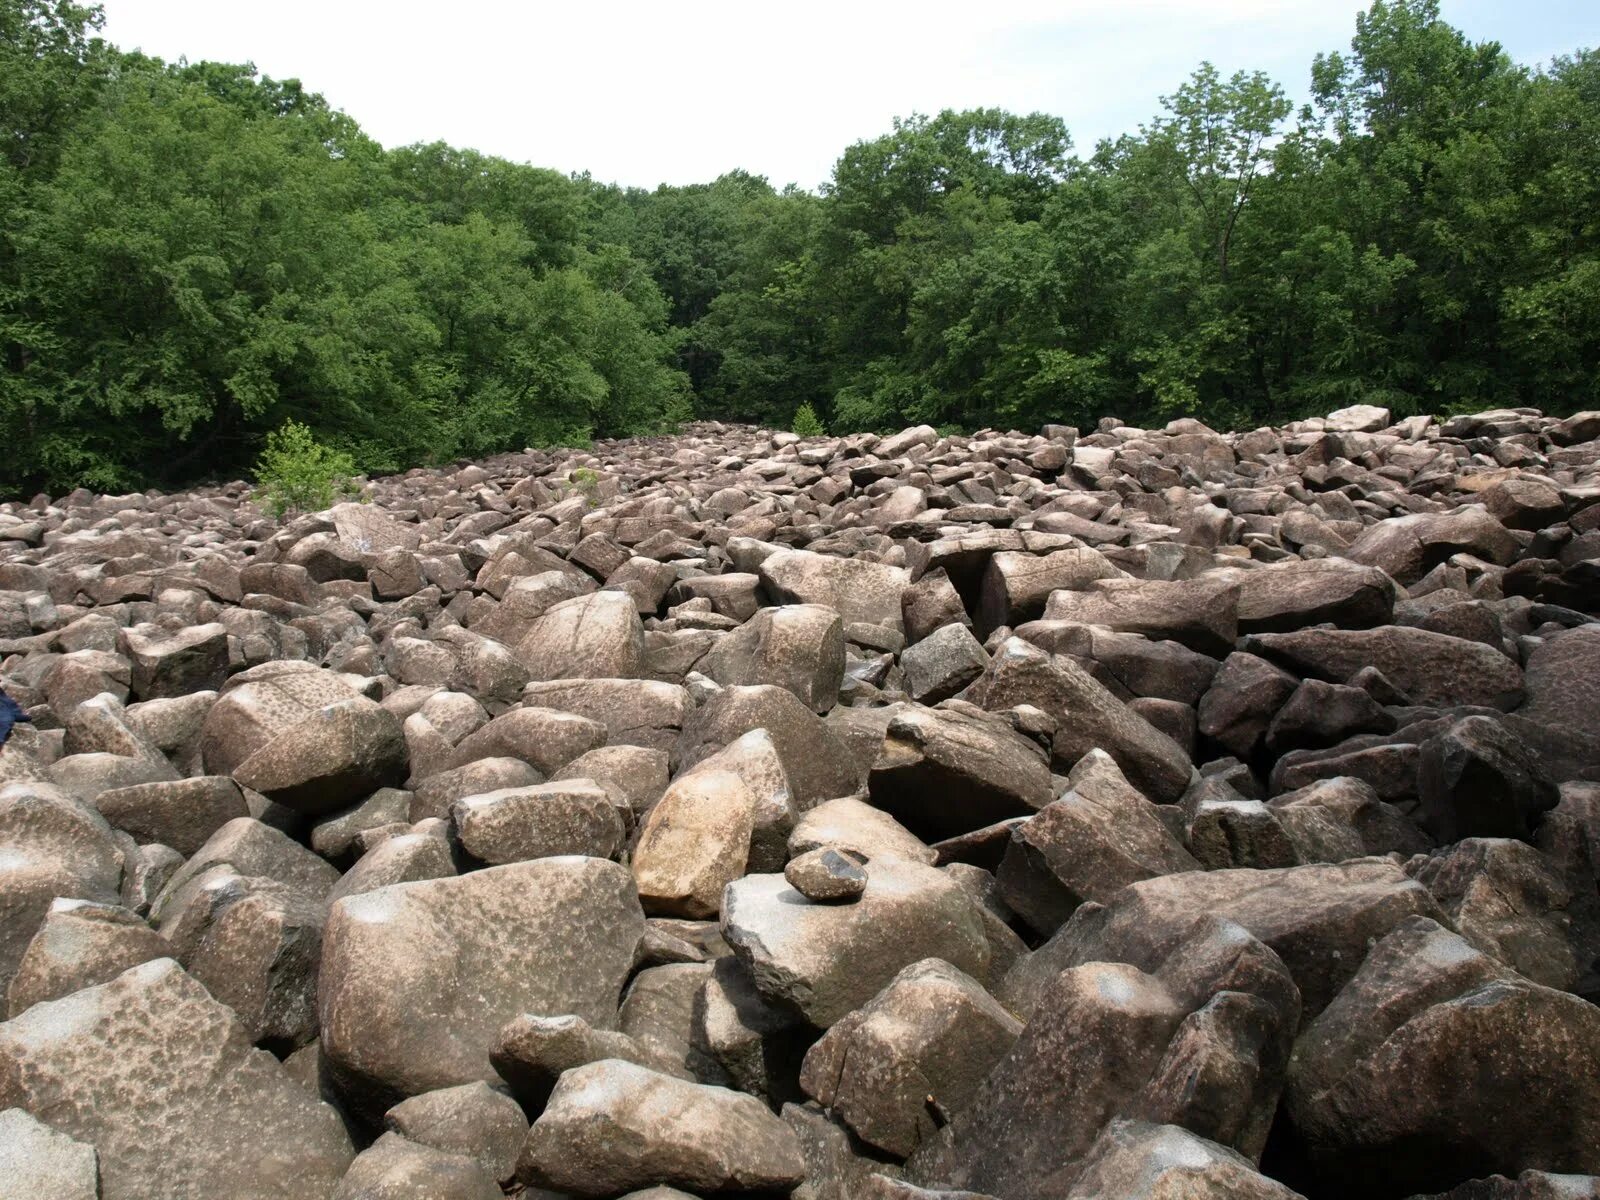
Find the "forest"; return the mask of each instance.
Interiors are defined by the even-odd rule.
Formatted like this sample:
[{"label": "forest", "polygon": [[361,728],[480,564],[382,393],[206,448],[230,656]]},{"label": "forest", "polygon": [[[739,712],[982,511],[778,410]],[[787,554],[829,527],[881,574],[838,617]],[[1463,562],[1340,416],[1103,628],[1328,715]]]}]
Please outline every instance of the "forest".
[{"label": "forest", "polygon": [[385,149],[319,95],[241,64],[166,62],[107,44],[99,9],[62,0],[0,0],[0,415],[6,440],[0,496],[87,486],[112,491],[240,477],[272,432],[295,420],[371,474],[518,448],[662,431],[699,416],[789,427],[799,412],[835,433],[928,423],[947,430],[1197,417],[1216,428],[1248,428],[1367,401],[1407,414],[1530,404],[1556,414],[1600,406],[1600,55],[1587,49],[1532,68],[1448,25],[1434,0],[1378,0],[1358,18],[1350,46],[1312,62],[1310,102],[1298,112],[1265,74],[1198,67],[1135,133],[1080,150],[1059,118],[989,109],[906,116],[881,136],[847,147],[815,193],[736,171],[696,186],[630,189],[436,143]]}]

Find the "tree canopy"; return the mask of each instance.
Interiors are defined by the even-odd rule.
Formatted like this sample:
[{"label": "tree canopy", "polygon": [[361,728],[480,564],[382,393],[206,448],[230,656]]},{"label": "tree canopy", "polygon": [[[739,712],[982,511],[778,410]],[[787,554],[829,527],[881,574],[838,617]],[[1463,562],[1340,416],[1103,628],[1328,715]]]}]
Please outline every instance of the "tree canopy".
[{"label": "tree canopy", "polygon": [[299,422],[368,472],[588,437],[655,431],[697,414],[790,426],[803,406],[833,432],[921,423],[969,427],[1191,416],[1239,427],[1371,400],[1408,413],[1531,402],[1554,412],[1597,406],[1600,386],[1600,57],[1585,49],[1533,70],[1444,23],[1435,0],[1378,0],[1358,18],[1350,47],[1311,64],[1311,102],[1297,113],[1267,76],[1200,65],[1137,132],[1078,153],[1059,118],[986,109],[904,117],[883,135],[845,148],[819,194],[736,171],[704,184],[648,190],[607,185],[436,143],[384,149],[297,81],[265,78],[249,64],[164,62],[105,44],[98,9],[61,0],[0,0],[0,414],[11,442],[0,475],[5,490],[142,487],[238,473],[285,421]]}]

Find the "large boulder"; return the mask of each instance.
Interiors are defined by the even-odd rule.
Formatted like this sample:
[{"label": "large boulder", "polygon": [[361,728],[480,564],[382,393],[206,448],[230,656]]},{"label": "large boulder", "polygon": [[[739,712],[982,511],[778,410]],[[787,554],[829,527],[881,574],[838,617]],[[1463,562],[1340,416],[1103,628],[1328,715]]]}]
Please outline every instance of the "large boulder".
[{"label": "large boulder", "polygon": [[762,995],[824,1029],[874,996],[904,967],[923,958],[940,958],[980,980],[987,977],[990,953],[978,904],[956,880],[935,868],[898,858],[879,858],[867,862],[868,885],[858,899],[847,905],[809,902],[780,875],[750,875],[729,884],[721,907],[723,936],[752,974]]},{"label": "large boulder", "polygon": [[1532,846],[1511,839],[1467,838],[1432,855],[1420,856],[1407,864],[1407,872],[1424,884],[1446,912],[1454,928],[1475,947],[1538,983],[1562,990],[1572,990],[1579,980],[1579,958],[1592,962],[1595,956],[1594,904],[1585,906],[1553,862]]},{"label": "large boulder", "polygon": [[1183,1004],[1158,980],[1126,964],[1094,963],[1061,972],[1049,989],[1038,1016],[1029,1023],[956,1122],[911,1163],[916,1180],[1018,1200],[1065,1200],[1102,1128],[1137,1095],[1159,1066],[1169,1041],[1186,1014]]},{"label": "large boulder", "polygon": [[1299,1193],[1258,1172],[1248,1158],[1175,1125],[1157,1125],[1135,1120],[1115,1120],[1106,1127],[1087,1159],[1067,1200],[1101,1200],[1114,1196],[1122,1200],[1299,1200]]},{"label": "large boulder", "polygon": [[1576,997],[1540,986],[1516,974],[1430,919],[1405,920],[1374,946],[1359,970],[1299,1040],[1290,1070],[1286,1112],[1323,1188],[1381,1198],[1443,1190],[1474,1177],[1525,1169],[1600,1174],[1600,1010]]},{"label": "large boulder", "polygon": [[724,888],[745,873],[757,816],[757,798],[738,773],[700,766],[675,780],[645,818],[632,859],[632,869],[642,903],[650,913],[697,918],[715,917],[720,910]]},{"label": "large boulder", "polygon": [[159,927],[180,917],[196,891],[204,887],[208,877],[218,873],[273,880],[318,901],[325,898],[339,880],[339,872],[331,865],[280,831],[249,817],[236,819],[224,825],[170,877],[151,905],[151,917]]},{"label": "large boulder", "polygon": [[615,1028],[620,993],[645,926],[628,870],[604,859],[553,857],[495,867],[454,878],[399,884],[340,900],[332,906],[325,934],[320,989],[322,1050],[345,1097],[359,1112],[380,1113],[402,1098],[441,1087],[495,1078],[488,1054],[504,1023],[521,1012],[580,1015],[596,1028]]},{"label": "large boulder", "polygon": [[1510,710],[1523,699],[1523,671],[1500,651],[1479,642],[1413,627],[1386,626],[1370,630],[1320,629],[1253,635],[1245,640],[1243,649],[1281,664],[1303,676],[1313,676],[1338,683],[1348,683],[1365,668],[1373,667],[1416,704],[1441,707],[1472,705]]},{"label": "large boulder", "polygon": [[0,790],[0,992],[8,987],[26,949],[57,896],[113,904],[119,901],[124,860],[107,822],[92,809],[50,785],[39,783],[12,783]]},{"label": "large boulder", "polygon": [[1530,838],[1542,815],[1557,804],[1558,791],[1544,776],[1536,757],[1513,732],[1492,717],[1477,715],[1460,720],[1422,742],[1417,777],[1421,820],[1440,843],[1449,843],[1469,836]]},{"label": "large boulder", "polygon": [[1137,789],[1160,804],[1173,802],[1185,792],[1194,768],[1186,753],[1065,656],[1051,655],[1014,636],[998,647],[985,674],[970,687],[967,698],[991,712],[1026,704],[1041,710],[1057,722],[1052,741],[1053,764],[1067,770],[1093,749],[1106,750]]},{"label": "large boulder", "polygon": [[813,603],[762,608],[736,630],[726,633],[698,663],[699,671],[723,685],[776,685],[792,692],[813,711],[824,714],[835,705],[845,669],[845,644],[841,616],[831,608]]},{"label": "large boulder", "polygon": [[258,749],[233,770],[235,781],[294,811],[315,816],[347,808],[376,789],[401,783],[406,777],[406,744],[399,720],[382,706],[362,696],[320,707]]},{"label": "large boulder", "polygon": [[133,912],[120,906],[65,898],[55,899],[21,958],[7,994],[6,1015],[13,1018],[35,1004],[60,998],[82,989],[109,981],[134,965],[173,955],[170,945]]},{"label": "large boulder", "polygon": [[8,1190],[17,1197],[48,1197],[52,1200],[100,1200],[98,1161],[95,1149],[58,1132],[18,1107],[0,1112],[0,1178],[4,1178]]},{"label": "large boulder", "polygon": [[607,792],[592,780],[577,779],[500,790],[463,797],[452,806],[452,818],[463,849],[481,862],[494,865],[548,857],[578,855],[609,859],[619,855],[625,840],[625,822]]},{"label": "large boulder", "polygon": [[905,706],[892,716],[868,778],[869,799],[917,835],[931,842],[963,834],[1010,818],[1031,815],[1052,800],[1053,790],[1048,763],[1037,745],[1000,719],[958,710]]},{"label": "large boulder", "polygon": [[657,1184],[680,1186],[701,1193],[788,1193],[805,1175],[805,1163],[793,1131],[757,1099],[722,1088],[695,1084],[620,1059],[607,1059],[568,1071],[560,1079],[542,1115],[532,1125],[518,1162],[517,1176],[525,1182],[576,1197],[600,1200]]},{"label": "large boulder", "polygon": [[1237,634],[1240,587],[1230,581],[1207,575],[1188,581],[1105,579],[1094,582],[1083,590],[1060,590],[1052,592],[1043,614],[1045,619],[1106,626],[1117,631],[1137,633],[1151,638],[1177,641],[1198,652],[1219,657],[1232,650]]},{"label": "large boulder", "polygon": [[823,605],[836,611],[846,625],[857,622],[881,625],[903,631],[901,596],[909,581],[907,570],[859,559],[834,557],[803,550],[781,550],[764,559],[757,570],[763,587],[775,602]]},{"label": "large boulder", "polygon": [[573,714],[604,725],[609,743],[669,750],[678,738],[684,718],[691,707],[686,691],[680,686],[650,679],[595,679],[550,681],[530,684],[522,693],[524,701],[531,706]]},{"label": "large boulder", "polygon": [[1321,559],[1295,559],[1251,569],[1231,570],[1223,574],[1239,586],[1238,625],[1239,633],[1288,632],[1329,622],[1343,628],[1365,628],[1389,624],[1398,594],[1394,581],[1382,569],[1332,557]]},{"label": "large boulder", "polygon": [[493,1175],[473,1157],[420,1144],[389,1131],[355,1158],[333,1200],[394,1200],[399,1197],[427,1197],[431,1200],[495,1200],[504,1195]]},{"label": "large boulder", "polygon": [[218,689],[227,678],[229,666],[228,631],[220,622],[193,626],[169,635],[142,633],[131,629],[123,634],[123,640],[131,665],[130,691],[136,700],[145,700],[182,696],[193,692]]},{"label": "large boulder", "polygon": [[245,759],[319,709],[360,695],[342,675],[301,662],[271,662],[240,674],[206,714],[201,733],[201,748],[206,768],[211,774],[230,775]]},{"label": "large boulder", "polygon": [[1450,512],[1416,513],[1381,521],[1367,528],[1343,554],[1356,563],[1378,567],[1404,586],[1416,583],[1433,568],[1458,553],[1466,552],[1486,561],[1502,565],[1510,562],[1519,548],[1515,538],[1484,507],[1471,505]]},{"label": "large boulder", "polygon": [[640,676],[644,650],[644,631],[634,603],[625,593],[602,591],[557,603],[532,622],[518,642],[515,651],[534,681],[603,678],[634,678]]},{"label": "large boulder", "polygon": [[289,1075],[272,1055],[254,1048],[234,1015],[168,957],[135,966],[109,982],[36,1006],[0,1026],[0,1108],[21,1107],[98,1152],[102,1200],[146,1200],[154,1196],[227,1196],[247,1200],[328,1200],[354,1154],[339,1115]]},{"label": "large boulder", "polygon": [[789,690],[770,685],[724,687],[687,718],[674,757],[679,770],[695,766],[751,730],[764,728],[777,750],[790,784],[796,810],[802,812],[823,801],[852,794],[858,787],[857,771],[848,749],[827,725]]},{"label": "large boulder", "polygon": [[[1164,875],[1128,885],[1101,909],[1082,908],[1048,945],[1066,948],[1086,938],[1096,947],[1094,955],[1110,960],[1148,964],[1161,961],[1214,918],[1235,923],[1280,956],[1300,991],[1307,1020],[1319,1012],[1359,967],[1368,944],[1411,916],[1444,917],[1441,909],[1424,887],[1407,877],[1401,866],[1390,860],[1366,858],[1340,864],[1312,864],[1290,868],[1217,870]],[[1040,950],[1032,967],[1048,969],[1053,957]]]},{"label": "large boulder", "polygon": [[1012,828],[997,875],[998,891],[1009,907],[1042,935],[1052,934],[1084,901],[1107,902],[1126,884],[1170,873],[1198,870],[1200,866],[1165,826],[1152,805],[1130,785],[1105,752],[1094,751],[1079,762],[1069,777],[1069,787],[1062,797]]},{"label": "large boulder", "polygon": [[220,776],[202,776],[180,780],[152,782],[101,792],[94,806],[108,822],[141,843],[153,842],[167,845],[185,855],[195,853],[214,832],[229,821],[250,814],[240,788],[231,778]]},{"label": "large boulder", "polygon": [[1020,1021],[1007,1012],[974,980],[942,960],[928,959],[906,966],[877,996],[836,1023],[807,1053],[800,1079],[801,1086],[871,1146],[901,1159],[965,1108],[992,1067],[1002,1058],[1023,1028]]},{"label": "large boulder", "polygon": [[1527,699],[1517,714],[1539,725],[1555,725],[1570,728],[1591,739],[1600,739],[1600,624],[1589,624],[1559,633],[1536,646],[1528,656],[1524,672]]}]

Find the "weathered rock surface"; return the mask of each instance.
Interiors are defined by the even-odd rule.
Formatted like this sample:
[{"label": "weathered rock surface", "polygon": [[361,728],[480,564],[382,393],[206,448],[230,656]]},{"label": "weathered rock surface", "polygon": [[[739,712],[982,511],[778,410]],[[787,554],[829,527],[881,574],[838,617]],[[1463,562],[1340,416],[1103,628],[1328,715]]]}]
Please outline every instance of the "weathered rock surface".
[{"label": "weathered rock surface", "polygon": [[564,1073],[543,1114],[531,1127],[518,1164],[518,1176],[530,1183],[581,1197],[607,1197],[659,1183],[708,1192],[784,1192],[804,1178],[805,1168],[795,1134],[760,1101],[729,1090],[688,1083],[621,1060],[607,1059]]},{"label": "weathered rock surface", "polygon": [[521,1012],[581,1016],[597,1029],[615,1027],[620,990],[643,932],[643,916],[626,869],[594,858],[555,857],[495,867],[457,878],[400,884],[341,900],[332,907],[325,935],[320,990],[322,1049],[352,1101],[381,1112],[399,1099],[441,1087],[494,1078],[488,1052],[506,1021]]},{"label": "weathered rock surface", "polygon": [[1274,428],[1221,433],[1197,421],[945,435],[933,428],[813,438],[706,422],[669,437],[520,452],[368,481],[364,502],[274,521],[241,482],[176,495],[75,493],[0,502],[0,686],[27,714],[0,749],[0,997],[0,1187],[29,1195],[442,1197],[787,1194],[796,1200],[1406,1196],[1533,1200],[1596,1192],[1594,1017],[1600,979],[1600,416],[1512,408],[1439,420],[1360,405]]},{"label": "weathered rock surface", "polygon": [[780,876],[750,875],[729,885],[722,907],[723,937],[750,970],[762,995],[791,1009],[819,1028],[826,1028],[876,994],[904,965],[935,956],[978,978],[986,977],[990,952],[977,905],[959,884],[934,868],[901,859],[879,858],[866,863],[867,885],[855,903],[841,905],[810,902]]},{"label": "weathered rock surface", "polygon": [[293,1080],[270,1054],[253,1048],[233,1014],[169,958],[134,967],[110,981],[34,1007],[0,1026],[0,1108],[20,1107],[98,1153],[102,1196],[109,1200],[139,1200],[158,1195],[213,1195],[280,1200],[331,1197],[354,1153],[337,1113]]}]

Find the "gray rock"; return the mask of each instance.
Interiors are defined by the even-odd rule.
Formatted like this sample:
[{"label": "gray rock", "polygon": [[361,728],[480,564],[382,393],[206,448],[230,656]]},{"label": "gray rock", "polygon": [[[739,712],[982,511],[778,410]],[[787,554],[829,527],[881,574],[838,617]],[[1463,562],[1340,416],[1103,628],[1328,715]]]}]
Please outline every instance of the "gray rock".
[{"label": "gray rock", "polygon": [[102,792],[94,805],[110,824],[142,843],[156,842],[167,845],[186,855],[195,853],[227,821],[250,815],[241,790],[233,780],[224,776],[203,776],[184,780],[155,782]]},{"label": "gray rock", "polygon": [[134,965],[172,955],[167,942],[133,913],[120,906],[64,898],[53,901],[18,964],[7,994],[7,1016],[16,1017],[35,1004],[57,999],[84,988],[105,983]]},{"label": "gray rock", "polygon": [[983,713],[905,706],[891,716],[867,781],[870,800],[929,842],[959,836],[1017,816],[1029,816],[1049,803],[1054,794],[1048,765],[1037,744],[1018,733],[1000,718],[985,718]]},{"label": "gray rock", "polygon": [[416,1144],[477,1159],[493,1181],[510,1180],[529,1124],[517,1102],[482,1081],[425,1093],[401,1102],[384,1115],[384,1127]]},{"label": "gray rock", "polygon": [[0,1175],[10,1195],[53,1200],[101,1200],[96,1149],[53,1129],[19,1107],[0,1111]]},{"label": "gray rock", "polygon": [[906,679],[906,690],[914,701],[931,705],[955,695],[981,675],[990,657],[967,627],[959,624],[949,624],[935,631],[908,648],[902,655],[901,663]]},{"label": "gray rock", "polygon": [[356,1157],[336,1191],[332,1200],[391,1200],[396,1197],[425,1196],[432,1200],[498,1200],[503,1194],[492,1174],[476,1158],[415,1142],[389,1131]]},{"label": "gray rock", "polygon": [[813,712],[825,713],[835,705],[846,666],[843,627],[838,611],[816,603],[761,608],[739,628],[723,636],[698,664],[699,671],[723,685],[774,685],[790,690]]},{"label": "gray rock", "polygon": [[233,770],[235,781],[296,812],[317,816],[349,807],[378,788],[400,783],[406,776],[406,746],[399,721],[379,705],[361,696],[320,707],[258,749]]},{"label": "gray rock", "polygon": [[30,941],[57,897],[66,896],[109,905],[119,902],[123,862],[109,826],[95,811],[46,783],[12,783],[0,790],[0,986],[8,987]]},{"label": "gray rock", "polygon": [[1017,638],[1009,638],[997,650],[985,674],[968,690],[971,701],[992,711],[1029,703],[1058,722],[1052,745],[1052,762],[1060,768],[1069,768],[1091,750],[1102,749],[1109,753],[1136,788],[1156,802],[1173,802],[1186,790],[1193,768],[1186,753],[1064,656],[1052,656]]},{"label": "gray rock", "polygon": [[1600,1073],[1600,1011],[1578,998],[1526,981],[1431,920],[1418,917],[1400,924],[1374,946],[1360,969],[1300,1040],[1290,1069],[1286,1111],[1321,1181],[1352,1193],[1394,1195],[1446,1189],[1473,1176],[1517,1171],[1529,1163],[1554,1171],[1593,1174],[1600,1170],[1600,1106],[1593,1095]]},{"label": "gray rock", "polygon": [[561,855],[580,855],[610,859],[620,854],[625,838],[624,822],[607,793],[591,780],[581,779],[505,789],[463,797],[452,805],[452,818],[463,848],[481,862],[493,865]]}]

